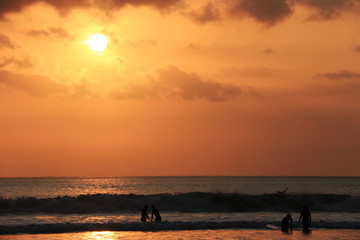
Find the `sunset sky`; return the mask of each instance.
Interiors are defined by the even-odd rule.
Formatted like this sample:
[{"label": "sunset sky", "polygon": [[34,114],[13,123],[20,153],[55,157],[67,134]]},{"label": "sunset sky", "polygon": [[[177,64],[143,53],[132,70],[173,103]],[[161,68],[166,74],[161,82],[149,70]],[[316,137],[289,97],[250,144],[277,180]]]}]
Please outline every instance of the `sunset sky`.
[{"label": "sunset sky", "polygon": [[[151,175],[300,175],[360,176],[360,0],[113,0],[1,0],[0,8],[0,177],[31,176],[128,176]],[[107,48],[100,52],[93,51],[88,44],[89,36],[99,32],[108,38]]]}]

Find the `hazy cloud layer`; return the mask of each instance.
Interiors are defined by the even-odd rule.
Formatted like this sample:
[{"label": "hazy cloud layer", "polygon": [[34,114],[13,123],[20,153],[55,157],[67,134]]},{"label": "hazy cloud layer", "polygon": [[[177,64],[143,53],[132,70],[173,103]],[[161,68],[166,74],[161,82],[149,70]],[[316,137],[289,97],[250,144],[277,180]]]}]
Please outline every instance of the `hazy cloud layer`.
[{"label": "hazy cloud layer", "polygon": [[56,8],[61,12],[67,11],[74,8],[84,8],[92,6],[101,6],[106,5],[112,7],[119,8],[123,7],[127,5],[140,6],[146,5],[147,6],[151,6],[160,9],[164,9],[174,5],[180,4],[183,0],[168,0],[164,1],[160,0],[109,0],[107,1],[97,0],[39,0],[5,0],[1,1],[0,8],[0,18],[4,18],[4,15],[11,12],[19,12],[25,8],[34,4],[39,3],[46,3]]},{"label": "hazy cloud layer", "polygon": [[196,11],[194,10],[189,13],[190,18],[194,20],[194,21],[198,23],[203,24],[210,22],[217,21],[221,19],[219,11],[220,10],[211,3],[208,3],[208,4],[204,6],[200,9]]},{"label": "hazy cloud layer", "polygon": [[[360,0],[231,0],[222,2],[208,2],[200,9],[192,9],[187,15],[191,17],[195,22],[202,24],[219,20],[225,17],[238,18],[250,17],[256,21],[267,26],[272,26],[282,21],[293,14],[297,5],[305,6],[313,10],[313,14],[308,18],[312,20],[326,20],[333,19],[340,16],[343,12],[358,8],[360,4]],[[19,12],[27,7],[37,3],[47,3],[60,11],[58,12],[66,12],[74,8],[80,8],[95,7],[103,9],[118,9],[130,5],[138,7],[141,6],[149,6],[161,10],[168,9],[174,7],[185,6],[185,0],[108,0],[106,1],[98,0],[18,0],[14,1],[8,0],[3,0],[0,5],[0,19],[4,18],[5,14],[12,12]],[[225,5],[226,16],[221,16],[220,11]]]},{"label": "hazy cloud layer", "polygon": [[12,88],[23,91],[35,96],[44,96],[50,94],[59,93],[63,93],[67,91],[67,86],[63,84],[55,82],[48,77],[37,75],[32,75],[14,74],[7,71],[0,71],[0,83]]},{"label": "hazy cloud layer", "polygon": [[8,36],[1,34],[0,35],[0,49],[3,48],[15,48],[15,46],[9,38]]},{"label": "hazy cloud layer", "polygon": [[213,81],[205,81],[195,74],[189,74],[180,70],[176,67],[170,66],[170,67],[161,69],[156,72],[158,76],[156,80],[151,80],[151,82],[146,84],[132,84],[120,91],[113,93],[112,97],[119,99],[133,99],[156,98],[179,98],[183,100],[190,100],[203,99],[211,101],[223,101],[233,99],[238,97],[242,94],[242,89],[235,85],[227,84],[223,84]]},{"label": "hazy cloud layer", "polygon": [[309,17],[312,20],[328,20],[336,18],[340,16],[342,11],[345,11],[350,9],[354,6],[357,1],[358,0],[295,0],[296,3],[304,5],[311,8],[315,10],[315,13]]},{"label": "hazy cloud layer", "polygon": [[289,2],[285,0],[265,0],[267,1],[261,0],[234,0],[230,9],[230,14],[235,17],[242,17],[245,15],[249,16],[257,21],[266,25],[272,25],[282,20],[291,15],[293,11]]},{"label": "hazy cloud layer", "polygon": [[336,80],[353,79],[360,79],[360,72],[344,71],[338,71],[340,72],[335,72],[325,73],[319,74],[319,76],[330,79]]},{"label": "hazy cloud layer", "polygon": [[29,58],[25,57],[24,59],[20,60],[15,58],[9,57],[1,57],[0,60],[0,68],[2,68],[9,65],[14,65],[20,68],[29,68],[33,67],[33,63],[31,62]]},{"label": "hazy cloud layer", "polygon": [[72,38],[71,34],[69,32],[62,28],[56,27],[51,27],[51,28],[39,30],[32,29],[26,33],[29,36],[36,37],[40,37],[57,38],[63,39],[68,38]]}]

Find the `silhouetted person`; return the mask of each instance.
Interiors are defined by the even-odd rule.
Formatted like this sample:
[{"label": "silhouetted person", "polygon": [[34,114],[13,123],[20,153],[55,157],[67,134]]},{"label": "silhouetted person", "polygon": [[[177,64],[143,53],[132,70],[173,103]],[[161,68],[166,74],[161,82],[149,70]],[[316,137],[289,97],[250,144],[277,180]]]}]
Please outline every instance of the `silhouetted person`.
[{"label": "silhouetted person", "polygon": [[289,233],[289,226],[290,228],[290,232],[292,232],[292,219],[291,214],[286,214],[288,215],[284,217],[281,223],[282,231],[285,232]]},{"label": "silhouetted person", "polygon": [[147,212],[148,206],[146,205],[144,205],[143,209],[141,211],[141,220],[142,222],[146,222],[147,219],[151,220],[150,219]]},{"label": "silhouetted person", "polygon": [[311,222],[311,214],[307,206],[305,204],[300,215],[299,221],[299,223],[301,219],[302,221],[302,225],[304,230],[308,230],[310,226]]},{"label": "silhouetted person", "polygon": [[285,194],[288,189],[289,188],[286,188],[282,191],[277,191],[278,194]]},{"label": "silhouetted person", "polygon": [[[158,210],[153,204],[152,206],[152,210],[151,221],[159,222],[163,220],[162,219]],[[154,218],[155,216],[155,220]]]}]

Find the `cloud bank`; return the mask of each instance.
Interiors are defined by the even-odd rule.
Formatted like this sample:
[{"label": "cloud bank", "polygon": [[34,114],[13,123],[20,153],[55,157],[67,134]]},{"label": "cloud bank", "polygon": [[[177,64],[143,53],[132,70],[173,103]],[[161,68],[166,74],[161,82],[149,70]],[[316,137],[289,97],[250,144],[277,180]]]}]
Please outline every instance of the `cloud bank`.
[{"label": "cloud bank", "polygon": [[100,7],[106,5],[109,7],[121,8],[127,5],[140,6],[149,6],[154,7],[158,9],[165,9],[175,5],[181,4],[182,0],[168,0],[164,1],[160,0],[109,0],[105,1],[99,0],[41,0],[19,0],[13,1],[9,0],[1,1],[0,8],[0,19],[5,17],[6,13],[16,12],[20,12],[25,8],[38,3],[45,3],[55,8],[61,12],[65,12],[72,9],[77,8]]},{"label": "cloud bank", "polygon": [[241,96],[242,90],[241,88],[235,85],[227,84],[223,84],[213,81],[205,81],[195,74],[189,74],[180,70],[170,65],[169,67],[157,70],[157,80],[152,79],[150,83],[138,84],[132,84],[121,90],[113,93],[111,97],[118,99],[133,99],[156,98],[172,98],[186,100],[193,100],[202,99],[210,101],[224,101],[237,98]]},{"label": "cloud bank", "polygon": [[3,48],[9,48],[14,49],[15,47],[14,43],[12,43],[12,42],[8,36],[1,34],[0,35],[0,49]]},{"label": "cloud bank", "polygon": [[358,72],[348,71],[344,70],[344,71],[333,72],[318,74],[322,77],[334,80],[356,79],[360,79],[360,73]]},{"label": "cloud bank", "polygon": [[14,89],[26,92],[30,94],[36,96],[44,96],[50,94],[63,93],[67,91],[67,86],[63,84],[55,82],[51,79],[49,77],[37,75],[14,74],[10,72],[6,71],[0,71],[0,83]]}]

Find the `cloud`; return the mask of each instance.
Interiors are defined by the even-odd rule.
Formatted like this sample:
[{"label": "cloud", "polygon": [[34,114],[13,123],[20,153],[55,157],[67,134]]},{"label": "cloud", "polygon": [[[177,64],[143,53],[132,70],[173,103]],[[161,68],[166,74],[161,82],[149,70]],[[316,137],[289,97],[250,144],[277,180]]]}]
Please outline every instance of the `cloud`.
[{"label": "cloud", "polygon": [[266,54],[275,54],[275,51],[273,49],[269,48],[265,49],[264,49],[263,53]]},{"label": "cloud", "polygon": [[218,21],[221,19],[219,11],[212,3],[208,3],[208,4],[204,6],[200,9],[196,11],[194,11],[194,10],[189,13],[190,18],[194,20],[196,22],[201,24],[205,24],[209,22]]},{"label": "cloud", "polygon": [[333,72],[327,73],[318,74],[319,76],[330,79],[335,80],[340,80],[349,79],[347,80],[354,79],[360,79],[360,72],[356,72],[348,71],[344,70],[344,71]]},{"label": "cloud", "polygon": [[287,0],[265,0],[267,1],[261,0],[234,0],[231,5],[230,10],[230,14],[234,17],[241,17],[245,15],[249,16],[259,22],[268,26],[274,25],[292,14],[293,11],[290,4]]},{"label": "cloud", "polygon": [[27,57],[21,60],[14,58],[1,57],[0,60],[0,68],[2,68],[8,65],[12,65],[11,64],[18,66],[16,67],[25,68],[29,68],[33,67],[33,63]]},{"label": "cloud", "polygon": [[90,1],[88,0],[78,0],[74,1],[70,0],[17,0],[15,1],[3,1],[0,5],[0,19],[4,18],[5,14],[12,12],[19,12],[25,8],[37,3],[41,3],[43,2],[48,4],[52,6],[61,11],[66,11],[73,8],[80,7],[85,7],[90,6]]},{"label": "cloud", "polygon": [[358,45],[354,47],[354,51],[360,53],[360,45]]},{"label": "cloud", "polygon": [[50,94],[63,93],[67,91],[67,86],[63,84],[54,81],[48,77],[37,75],[30,75],[16,74],[6,71],[0,71],[0,84],[5,85],[14,89],[23,91],[35,96],[44,96]]},{"label": "cloud", "polygon": [[183,100],[189,100],[204,99],[210,101],[224,101],[240,97],[242,93],[242,89],[236,85],[228,84],[223,84],[213,81],[205,81],[195,74],[189,74],[180,70],[170,65],[169,67],[157,70],[157,80],[151,79],[150,83],[142,84],[132,84],[120,91],[114,92],[111,97],[119,99],[134,99],[157,98],[179,98]]},{"label": "cloud", "polygon": [[15,48],[15,46],[11,41],[6,35],[0,34],[0,49],[3,48],[11,48],[11,49]]},{"label": "cloud", "polygon": [[329,20],[340,17],[342,11],[350,10],[354,5],[357,0],[304,0],[295,0],[295,2],[301,5],[304,5],[315,10],[316,12],[315,14],[311,15],[309,19],[312,20]]},{"label": "cloud", "polygon": [[51,28],[40,30],[36,30],[32,29],[26,33],[29,36],[36,37],[40,37],[57,38],[63,39],[68,38],[72,38],[72,37],[69,32],[62,28],[56,27],[51,27]]},{"label": "cloud", "polygon": [[167,1],[161,0],[111,0],[110,2],[115,6],[119,8],[121,8],[127,5],[132,5],[137,7],[142,6],[149,6],[154,7],[158,9],[167,9],[174,6],[180,6],[183,2],[183,0],[165,0]]},{"label": "cloud", "polygon": [[14,12],[20,12],[25,8],[38,3],[46,3],[52,6],[61,12],[66,12],[69,10],[76,8],[85,8],[93,6],[101,6],[105,5],[110,6],[117,8],[121,8],[127,5],[132,5],[137,7],[142,6],[149,6],[154,7],[158,9],[166,9],[172,6],[179,5],[183,0],[165,0],[167,1],[159,0],[108,0],[104,2],[103,0],[16,0],[12,1],[8,0],[6,1],[2,1],[0,5],[0,19],[3,19],[7,13]]}]

